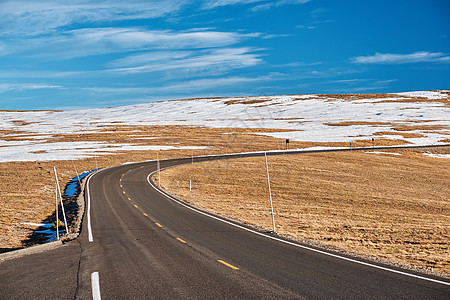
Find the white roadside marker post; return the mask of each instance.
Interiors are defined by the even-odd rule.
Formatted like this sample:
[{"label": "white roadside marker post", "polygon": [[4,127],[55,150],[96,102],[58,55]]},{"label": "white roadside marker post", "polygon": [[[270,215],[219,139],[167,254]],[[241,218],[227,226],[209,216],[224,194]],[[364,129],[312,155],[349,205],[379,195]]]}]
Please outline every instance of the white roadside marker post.
[{"label": "white roadside marker post", "polygon": [[59,240],[59,224],[58,207],[58,188],[55,184],[55,199],[56,215],[56,226],[57,240]]},{"label": "white roadside marker post", "polygon": [[72,159],[72,163],[76,173],[78,182],[80,186],[80,190],[81,188],[81,183],[78,172],[75,165],[73,160]]},{"label": "white roadside marker post", "polygon": [[160,186],[160,165],[159,158],[159,154],[157,151],[157,163],[158,179],[158,186]]},{"label": "white roadside marker post", "polygon": [[[194,158],[193,151],[192,149],[191,164],[192,166],[194,163]],[[189,180],[189,191],[191,191],[191,177]]]},{"label": "white roadside marker post", "polygon": [[63,204],[61,192],[57,175],[56,168],[57,167],[54,167],[54,171],[56,180],[57,188],[58,191],[61,204],[63,216],[64,218],[64,220],[66,232],[67,235],[69,233],[68,230],[67,222],[65,214],[64,206]]},{"label": "white roadside marker post", "polygon": [[275,226],[274,213],[272,200],[271,191],[270,181],[269,174],[268,166],[267,155],[265,151],[265,159],[266,167],[267,177],[269,193],[270,202],[271,210],[272,222],[273,228],[273,232],[276,233]]}]

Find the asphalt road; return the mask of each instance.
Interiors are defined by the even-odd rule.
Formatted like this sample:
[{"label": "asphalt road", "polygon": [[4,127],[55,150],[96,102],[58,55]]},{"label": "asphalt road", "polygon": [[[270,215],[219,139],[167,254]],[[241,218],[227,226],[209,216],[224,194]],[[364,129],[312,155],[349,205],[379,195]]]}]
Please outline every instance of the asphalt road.
[{"label": "asphalt road", "polygon": [[[422,275],[381,265],[377,266],[357,262],[275,239],[274,235],[257,233],[194,210],[167,197],[151,186],[147,180],[148,175],[156,169],[156,162],[145,162],[108,168],[94,174],[88,181],[90,200],[79,238],[55,249],[0,262],[0,299],[91,299],[100,296],[104,299],[337,299],[450,299],[450,280]],[[188,159],[161,161],[162,168],[192,161]],[[211,157],[196,160],[215,159]]]}]

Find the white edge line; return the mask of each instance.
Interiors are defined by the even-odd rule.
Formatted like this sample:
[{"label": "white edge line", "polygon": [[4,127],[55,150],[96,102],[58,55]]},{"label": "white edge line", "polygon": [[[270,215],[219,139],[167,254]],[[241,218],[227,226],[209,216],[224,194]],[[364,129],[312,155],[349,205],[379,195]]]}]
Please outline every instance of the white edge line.
[{"label": "white edge line", "polygon": [[91,177],[92,178],[92,174],[91,176],[90,175],[86,184],[87,200],[87,217],[88,225],[87,223],[88,231],[88,238],[89,242],[93,242],[93,238],[91,224],[91,219],[90,215],[91,205],[89,187]]},{"label": "white edge line", "polygon": [[91,275],[92,292],[92,296],[94,300],[101,300],[100,290],[99,279],[99,273],[97,272],[93,272]]},{"label": "white edge line", "polygon": [[92,230],[90,213],[91,209],[90,193],[89,189],[90,179],[96,174],[107,169],[113,168],[111,167],[104,167],[106,168],[102,168],[98,169],[94,172],[88,175],[88,178],[86,183],[87,203],[87,219],[88,225],[87,223],[88,231],[88,238],[89,242],[93,242],[93,237]]},{"label": "white edge line", "polygon": [[158,171],[154,171],[147,176],[147,182],[156,190],[160,193],[165,196],[169,199],[185,207],[198,213],[239,228],[253,233],[270,239],[274,240],[297,247],[305,249],[329,256],[337,258],[359,264],[395,273],[416,278],[450,286],[449,282],[442,281],[413,274],[408,273],[401,271],[385,267],[380,266],[373,264],[349,258],[336,254],[330,253],[299,244],[294,243],[289,241],[270,236],[262,233],[239,225],[220,218],[210,214],[194,208],[180,201],[165,193],[153,185],[150,180],[150,176]]}]

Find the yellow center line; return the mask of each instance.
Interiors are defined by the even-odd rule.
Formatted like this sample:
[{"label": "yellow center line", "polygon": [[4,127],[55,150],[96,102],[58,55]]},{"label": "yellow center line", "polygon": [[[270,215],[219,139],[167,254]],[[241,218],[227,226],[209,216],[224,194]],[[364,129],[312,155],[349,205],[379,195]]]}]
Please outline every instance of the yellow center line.
[{"label": "yellow center line", "polygon": [[186,243],[186,241],[185,241],[180,238],[176,238],[177,240],[183,243]]},{"label": "yellow center line", "polygon": [[142,214],[147,217],[148,215],[145,213]]},{"label": "yellow center line", "polygon": [[217,261],[230,268],[234,270],[238,270],[239,268],[232,265],[222,260],[217,260]]},{"label": "yellow center line", "polygon": [[123,191],[123,194],[125,194],[125,191]]},{"label": "yellow center line", "polygon": [[120,184],[120,187],[123,188],[122,184]]},{"label": "yellow center line", "polygon": [[136,205],[133,206],[136,208],[138,208],[138,206]]},{"label": "yellow center line", "polygon": [[162,225],[158,223],[154,223],[159,227],[162,228]]},{"label": "yellow center line", "polygon": [[131,201],[131,198],[128,197],[128,200]]}]

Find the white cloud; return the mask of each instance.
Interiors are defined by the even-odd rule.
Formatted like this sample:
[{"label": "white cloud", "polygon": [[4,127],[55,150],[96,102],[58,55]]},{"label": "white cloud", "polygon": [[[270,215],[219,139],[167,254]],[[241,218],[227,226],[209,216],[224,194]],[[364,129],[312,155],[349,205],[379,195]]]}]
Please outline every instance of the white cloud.
[{"label": "white cloud", "polygon": [[138,94],[144,93],[148,93],[152,91],[152,88],[140,87],[91,87],[87,88],[82,88],[82,90],[84,90],[97,93],[118,94],[131,94],[140,93]]},{"label": "white cloud", "polygon": [[258,5],[251,9],[254,11],[257,11],[270,9],[275,7],[279,7],[289,5],[293,5],[302,4],[312,1],[310,0],[280,0],[276,1],[269,1],[266,3],[265,3]]},{"label": "white cloud", "polygon": [[125,57],[114,61],[108,65],[115,68],[121,68],[134,67],[147,64],[152,64],[169,61],[183,59],[191,56],[193,51],[183,51],[155,51],[142,53]]},{"label": "white cloud", "polygon": [[232,87],[249,83],[254,82],[262,81],[266,81],[272,79],[272,76],[248,77],[234,76],[236,77],[216,78],[210,78],[187,81],[166,86],[153,88],[148,91],[151,92],[187,92],[216,89],[217,88],[225,88]]},{"label": "white cloud", "polygon": [[208,0],[204,1],[203,8],[206,9],[210,9],[218,7],[234,5],[243,5],[257,3],[259,4],[252,8],[254,11],[270,9],[270,8],[283,6],[288,5],[303,4],[312,0],[279,0],[275,1],[259,0]]},{"label": "white cloud", "polygon": [[130,73],[158,72],[160,71],[175,70],[184,72],[202,71],[207,72],[212,69],[219,69],[223,72],[230,69],[247,67],[256,65],[262,62],[260,55],[250,52],[254,50],[250,48],[224,48],[220,49],[213,49],[196,52],[192,51],[184,51],[178,52],[174,51],[168,52],[152,52],[131,56],[115,61],[111,65],[117,67],[109,72]]},{"label": "white cloud", "polygon": [[186,49],[222,47],[234,44],[244,39],[255,36],[255,34],[246,34],[234,32],[207,31],[194,31],[148,30],[144,28],[87,28],[75,30],[65,32],[61,34],[27,40],[23,40],[19,43],[15,45],[16,52],[32,52],[34,57],[44,58],[52,60],[61,60],[93,55],[99,55],[109,53],[133,51],[139,51],[155,49]]},{"label": "white cloud", "polygon": [[218,7],[233,5],[241,5],[265,1],[263,0],[206,0],[205,2],[204,0],[203,8],[206,9],[210,9]]},{"label": "white cloud", "polygon": [[337,83],[354,84],[364,82],[370,81],[367,79],[345,79],[343,80],[333,80],[329,82],[333,83]]},{"label": "white cloud", "polygon": [[273,79],[273,76],[248,77],[238,76],[218,78],[208,78],[185,81],[180,82],[164,86],[154,87],[100,87],[84,88],[84,90],[98,93],[115,94],[142,94],[173,93],[184,93],[184,94],[206,90],[228,88],[255,82],[267,81]]},{"label": "white cloud", "polygon": [[0,70],[0,78],[32,78],[37,79],[37,78],[41,79],[55,78],[72,77],[76,76],[78,77],[83,76],[85,77],[89,75],[94,76],[95,70],[94,72],[86,71],[47,71],[49,70],[41,71],[27,71],[7,70],[9,71],[4,70]]},{"label": "white cloud", "polygon": [[28,83],[20,84],[13,83],[15,84],[0,84],[0,93],[2,93],[10,91],[22,91],[27,90],[46,89],[61,89],[64,87],[54,85],[50,85],[37,83]]},{"label": "white cloud", "polygon": [[123,0],[104,0],[92,1],[82,0],[78,1],[68,0],[45,0],[41,1],[27,0],[13,0],[2,2],[0,9],[0,36],[32,36],[51,33],[60,28],[66,26],[83,23],[108,22],[121,20],[140,19],[145,19],[163,17],[180,10],[187,1],[185,0],[165,0],[155,1],[133,0],[121,1]]},{"label": "white cloud", "polygon": [[289,34],[264,34],[266,35],[262,35],[260,36],[264,39],[269,39],[278,38],[289,37],[293,35]]},{"label": "white cloud", "polygon": [[397,64],[416,63],[425,62],[450,63],[450,56],[444,53],[438,52],[421,51],[408,54],[401,54],[381,53],[377,53],[371,56],[361,56],[352,58],[351,61],[355,63],[362,64]]},{"label": "white cloud", "polygon": [[316,27],[314,26],[300,25],[298,25],[294,28],[301,29],[316,29]]}]

